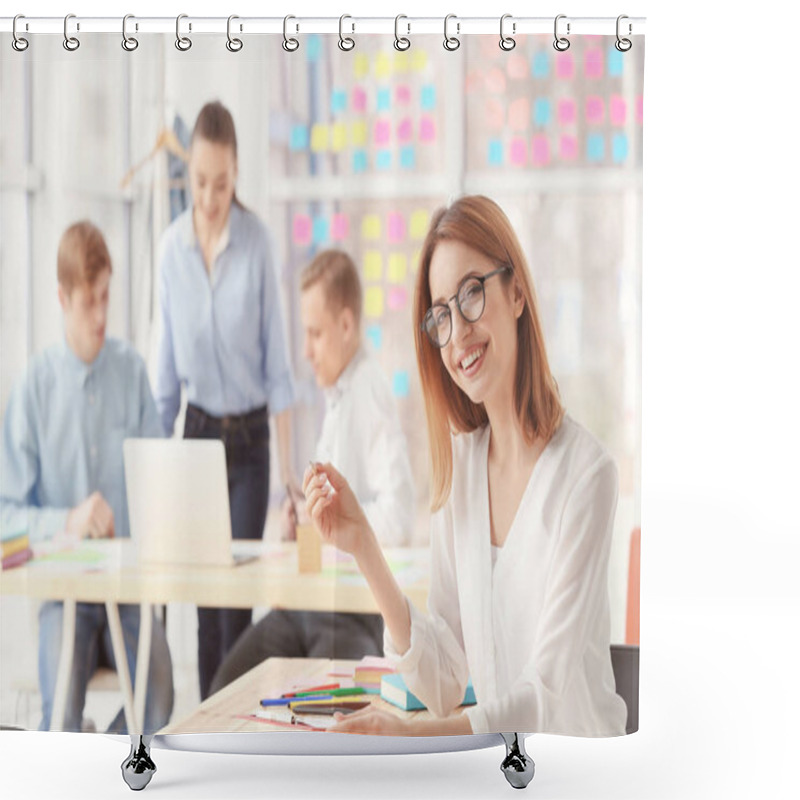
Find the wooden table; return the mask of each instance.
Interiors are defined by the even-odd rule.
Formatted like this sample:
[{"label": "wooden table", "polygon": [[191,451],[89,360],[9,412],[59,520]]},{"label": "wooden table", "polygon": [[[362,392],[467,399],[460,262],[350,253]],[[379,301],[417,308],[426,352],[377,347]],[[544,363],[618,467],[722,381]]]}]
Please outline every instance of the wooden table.
[{"label": "wooden table", "polygon": [[[105,603],[128,731],[140,733],[144,715],[150,652],[152,605],[179,602],[211,607],[251,608],[257,606],[303,610],[373,613],[378,611],[365,580],[359,575],[352,559],[324,546],[322,573],[298,574],[296,544],[290,543],[269,544],[261,541],[233,541],[234,552],[254,553],[254,560],[234,566],[216,567],[191,567],[144,565],[138,563],[134,546],[130,539],[83,541],[75,551],[76,561],[32,561],[24,566],[0,573],[0,593],[64,601],[63,633],[51,726],[54,731],[63,729],[70,669],[74,652],[76,603],[83,602]],[[384,551],[399,581],[411,601],[423,611],[426,607],[429,569],[427,549],[395,548]],[[136,693],[132,688],[118,609],[119,603],[140,605],[140,625],[136,667]],[[80,560],[89,553],[100,556],[96,562]]]}]

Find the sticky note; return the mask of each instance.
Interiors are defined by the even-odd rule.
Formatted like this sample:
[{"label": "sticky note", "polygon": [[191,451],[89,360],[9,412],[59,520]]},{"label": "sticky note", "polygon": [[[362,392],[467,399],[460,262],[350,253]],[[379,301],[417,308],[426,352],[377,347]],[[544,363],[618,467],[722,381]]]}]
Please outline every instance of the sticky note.
[{"label": "sticky note", "polygon": [[540,134],[533,137],[531,148],[531,152],[532,162],[534,166],[543,166],[548,164],[550,160],[550,150],[548,137]]},{"label": "sticky note", "polygon": [[517,166],[525,165],[527,158],[527,149],[525,140],[518,137],[511,140],[510,147],[510,162]]},{"label": "sticky note", "polygon": [[360,147],[364,147],[367,142],[367,126],[366,121],[360,120],[351,123],[350,130],[350,142],[353,146]]},{"label": "sticky note", "polygon": [[492,67],[486,75],[486,89],[490,92],[496,94],[504,94],[506,89],[506,82],[505,73],[497,67]]},{"label": "sticky note", "polygon": [[373,287],[366,288],[365,295],[365,313],[368,318],[378,318],[383,315],[384,305],[384,295],[382,287]]},{"label": "sticky note", "polygon": [[435,126],[433,117],[429,115],[422,115],[420,122],[420,132],[419,137],[421,142],[431,142],[435,140]]},{"label": "sticky note", "polygon": [[391,106],[391,90],[387,88],[380,88],[376,94],[376,105],[377,111],[388,111]]},{"label": "sticky note", "polygon": [[310,217],[305,214],[295,214],[293,219],[292,234],[293,243],[299,245],[308,245],[311,240],[311,235],[312,225]]},{"label": "sticky note", "polygon": [[493,97],[487,97],[484,102],[485,104],[485,113],[483,116],[483,120],[489,129],[497,131],[502,131],[505,126],[505,105],[500,99]]},{"label": "sticky note", "polygon": [[326,243],[329,239],[329,233],[330,227],[328,219],[323,216],[315,216],[312,229],[312,240],[314,244],[321,244]]},{"label": "sticky note", "polygon": [[612,45],[607,48],[607,70],[609,77],[621,77],[623,73],[623,66],[624,62],[623,53],[616,50],[615,46]]},{"label": "sticky note", "polygon": [[347,91],[340,89],[333,89],[331,93],[331,109],[332,113],[338,113],[346,110],[347,104]]},{"label": "sticky note", "polygon": [[406,233],[406,226],[404,216],[397,212],[390,212],[387,217],[387,238],[390,243],[398,243],[404,240]]},{"label": "sticky note", "polygon": [[365,334],[375,351],[379,351],[382,346],[382,329],[380,325],[373,325],[366,326]]},{"label": "sticky note", "polygon": [[290,150],[295,151],[307,149],[309,144],[308,126],[300,124],[296,124],[291,127],[290,142]]},{"label": "sticky note", "polygon": [[551,101],[547,98],[538,97],[534,103],[534,122],[536,126],[545,126],[550,123],[551,115]]},{"label": "sticky note", "polygon": [[409,59],[408,52],[404,51],[399,51],[394,54],[394,69],[396,74],[406,74],[409,70]]},{"label": "sticky note", "polygon": [[428,60],[427,52],[423,49],[415,49],[413,53],[411,64],[414,71],[419,72],[424,71],[427,66]]},{"label": "sticky note", "polygon": [[381,222],[380,217],[376,214],[368,214],[363,217],[361,227],[361,235],[364,240],[378,240],[381,236]]},{"label": "sticky note", "polygon": [[604,105],[602,97],[590,95],[586,99],[585,113],[587,123],[592,124],[601,124],[604,120]]},{"label": "sticky note", "polygon": [[568,51],[564,52],[560,52],[556,54],[556,74],[558,78],[565,79],[571,79],[574,74],[574,62],[572,54]]},{"label": "sticky note", "polygon": [[331,141],[330,139],[331,148],[334,152],[338,152],[344,149],[347,144],[347,124],[340,122],[334,124],[331,128]]},{"label": "sticky note", "polygon": [[322,48],[321,36],[317,34],[311,34],[304,38],[304,49],[303,47],[307,62],[315,62],[319,60]]},{"label": "sticky note", "polygon": [[311,135],[311,150],[316,153],[326,151],[329,146],[329,125],[322,123],[317,123],[312,126]]},{"label": "sticky note", "polygon": [[381,149],[376,152],[375,159],[375,165],[377,169],[386,170],[391,168],[392,158],[391,150],[385,149]]},{"label": "sticky note", "polygon": [[392,64],[389,54],[385,52],[379,52],[375,59],[375,75],[379,78],[385,78],[389,76],[391,72]]},{"label": "sticky note", "polygon": [[528,129],[530,118],[530,103],[526,97],[522,97],[510,102],[508,110],[508,124],[512,131],[523,131]]},{"label": "sticky note", "polygon": [[540,50],[539,52],[535,53],[532,60],[532,74],[534,78],[544,79],[548,77],[550,69],[550,63],[549,54]]},{"label": "sticky note", "polygon": [[366,172],[368,163],[366,150],[358,149],[353,152],[352,160],[353,172],[356,173]]},{"label": "sticky note", "polygon": [[507,69],[508,78],[515,80],[526,78],[528,68],[526,60],[524,56],[518,53],[508,56]]},{"label": "sticky note", "polygon": [[360,85],[353,88],[351,96],[351,101],[353,110],[359,112],[365,112],[367,103],[367,95],[364,89]]},{"label": "sticky note", "polygon": [[642,124],[643,122],[643,96],[639,95],[636,99],[636,119],[637,123]]},{"label": "sticky note", "polygon": [[389,257],[388,268],[388,279],[390,283],[399,284],[405,283],[407,275],[407,256],[403,253],[391,253]]},{"label": "sticky note", "polygon": [[561,125],[570,125],[575,123],[576,115],[575,102],[570,98],[564,98],[559,100],[558,105],[558,120]]},{"label": "sticky note", "polygon": [[497,139],[492,139],[489,141],[488,158],[488,164],[495,166],[503,165],[503,144],[501,140]]},{"label": "sticky note", "polygon": [[411,98],[411,94],[409,86],[402,84],[404,85],[398,85],[395,90],[395,97],[398,104],[406,105],[410,103]]},{"label": "sticky note", "polygon": [[564,161],[573,161],[577,158],[578,152],[577,140],[574,136],[566,135],[560,136],[559,145],[559,152],[560,158]]},{"label": "sticky note", "polygon": [[347,215],[343,213],[335,213],[332,218],[331,223],[331,236],[334,241],[341,241],[347,239],[349,232],[349,219]]},{"label": "sticky note", "polygon": [[375,122],[373,129],[373,140],[375,145],[382,146],[389,143],[391,136],[391,126],[389,120],[385,119],[380,119]]},{"label": "sticky note", "polygon": [[415,148],[411,145],[406,145],[400,148],[400,167],[406,169],[413,169],[416,164]]},{"label": "sticky note", "polygon": [[425,85],[421,88],[420,103],[422,110],[430,111],[435,109],[436,105],[436,93],[434,85]]},{"label": "sticky note", "polygon": [[411,117],[405,117],[400,122],[397,129],[397,137],[399,142],[404,143],[411,141],[413,134],[413,127]]},{"label": "sticky note", "polygon": [[587,140],[587,159],[591,162],[598,162],[603,160],[605,155],[605,143],[603,135],[598,133],[588,135]]},{"label": "sticky note", "polygon": [[592,47],[586,50],[584,62],[584,73],[586,78],[595,79],[603,77],[603,51],[599,48]]},{"label": "sticky note", "polygon": [[628,155],[628,137],[623,133],[617,133],[613,135],[612,142],[612,158],[615,163],[621,163],[625,161]]},{"label": "sticky note", "polygon": [[419,267],[421,256],[421,249],[416,249],[413,254],[411,261],[412,270],[415,274]]},{"label": "sticky note", "polygon": [[395,397],[402,398],[408,397],[410,390],[409,372],[401,369],[393,373],[392,387]]},{"label": "sticky note", "polygon": [[417,240],[421,240],[426,236],[428,227],[429,216],[427,211],[423,209],[418,209],[413,212],[410,218],[409,229],[410,238]]},{"label": "sticky note", "polygon": [[394,311],[401,310],[406,307],[408,299],[408,291],[403,287],[392,287],[389,291],[387,301],[389,309]]},{"label": "sticky note", "polygon": [[382,256],[380,251],[370,250],[365,252],[364,257],[364,266],[363,268],[365,280],[372,281],[378,281],[382,279],[383,273]]},{"label": "sticky note", "polygon": [[627,109],[625,99],[619,95],[612,95],[609,100],[609,117],[612,124],[621,126],[626,123]]},{"label": "sticky note", "polygon": [[353,69],[356,79],[362,79],[369,73],[369,61],[367,55],[363,53],[356,53],[353,60]]}]

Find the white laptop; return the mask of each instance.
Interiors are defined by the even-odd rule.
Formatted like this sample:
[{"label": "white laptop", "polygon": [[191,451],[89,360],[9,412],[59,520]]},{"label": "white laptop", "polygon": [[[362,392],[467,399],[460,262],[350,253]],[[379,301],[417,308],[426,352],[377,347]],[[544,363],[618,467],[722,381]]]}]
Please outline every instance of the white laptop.
[{"label": "white laptop", "polygon": [[224,446],[220,440],[128,438],[124,442],[124,462],[130,529],[141,562],[174,565],[213,565],[230,566],[251,558],[234,558],[232,552],[231,520]]}]

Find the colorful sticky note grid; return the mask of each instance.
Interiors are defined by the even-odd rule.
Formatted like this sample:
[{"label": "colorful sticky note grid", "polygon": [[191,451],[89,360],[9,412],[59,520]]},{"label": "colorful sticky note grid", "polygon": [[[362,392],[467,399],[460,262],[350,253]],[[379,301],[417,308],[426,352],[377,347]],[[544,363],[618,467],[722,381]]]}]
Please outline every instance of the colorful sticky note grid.
[{"label": "colorful sticky note grid", "polygon": [[292,229],[292,239],[294,244],[299,245],[308,245],[311,240],[312,223],[308,215],[299,213],[294,215]]},{"label": "colorful sticky note grid", "polygon": [[584,62],[584,71],[586,78],[593,79],[597,79],[603,77],[603,51],[599,48],[590,48],[586,50]]},{"label": "colorful sticky note grid", "polygon": [[556,77],[563,79],[571,79],[574,74],[574,62],[572,54],[568,51],[564,52],[560,52],[556,54]]},{"label": "colorful sticky note grid", "polygon": [[385,149],[381,149],[376,152],[375,159],[375,165],[377,169],[386,170],[391,168],[392,160],[392,154],[391,150]]},{"label": "colorful sticky note grid", "polygon": [[373,126],[373,141],[376,146],[384,146],[389,143],[391,136],[391,125],[388,119],[378,119]]},{"label": "colorful sticky note grid", "polygon": [[304,46],[304,50],[307,62],[315,62],[319,60],[322,48],[321,36],[317,34],[311,34],[305,37]]},{"label": "colorful sticky note grid", "polygon": [[516,53],[508,57],[507,69],[508,77],[513,80],[518,80],[526,78],[528,68],[526,60],[524,56],[518,53]]},{"label": "colorful sticky note grid", "polygon": [[330,226],[328,219],[326,217],[316,216],[313,221],[312,232],[312,240],[314,244],[324,244],[329,240]]},{"label": "colorful sticky note grid", "polygon": [[331,129],[331,140],[330,138],[331,149],[335,152],[339,152],[346,147],[348,139],[348,132],[347,125],[342,122],[332,124]]},{"label": "colorful sticky note grid", "polygon": [[353,173],[359,173],[367,171],[368,162],[366,150],[358,149],[353,152],[352,161]]},{"label": "colorful sticky note grid", "polygon": [[375,58],[375,75],[379,78],[385,78],[390,75],[392,67],[392,60],[389,53],[383,52],[379,52]]},{"label": "colorful sticky note grid", "polygon": [[365,313],[368,318],[379,318],[383,315],[384,307],[384,293],[382,287],[373,287],[366,288],[365,297]]},{"label": "colorful sticky note grid", "polygon": [[378,111],[386,111],[390,110],[391,104],[391,90],[388,88],[379,88],[376,94],[376,107]]},{"label": "colorful sticky note grid", "polygon": [[367,143],[367,125],[364,120],[360,120],[351,123],[350,130],[350,141],[353,146],[360,147],[364,147]]},{"label": "colorful sticky note grid", "polygon": [[382,255],[379,251],[369,250],[364,253],[364,264],[363,268],[365,280],[372,281],[378,281],[382,279],[383,273],[383,268]]},{"label": "colorful sticky note grid", "polygon": [[406,235],[406,227],[405,220],[402,214],[395,212],[390,212],[387,217],[387,235],[389,243],[397,243],[402,242]]},{"label": "colorful sticky note grid", "polygon": [[366,240],[378,240],[381,236],[381,222],[380,217],[376,214],[368,214],[363,217],[361,227],[361,236]]},{"label": "colorful sticky note grid", "polygon": [[388,279],[390,283],[399,284],[405,283],[407,275],[407,256],[403,253],[393,253],[389,255],[388,270]]},{"label": "colorful sticky note grid", "polygon": [[508,124],[512,131],[522,131],[527,130],[530,119],[530,104],[527,98],[522,97],[513,101],[509,104],[508,115]]},{"label": "colorful sticky note grid", "polygon": [[550,59],[548,53],[540,51],[534,54],[532,61],[532,74],[534,78],[544,79],[548,77],[550,69]]},{"label": "colorful sticky note grid", "polygon": [[395,311],[401,310],[406,307],[408,299],[408,291],[403,287],[395,286],[390,289],[388,294],[387,303],[390,310]]},{"label": "colorful sticky note grid", "polygon": [[488,164],[495,166],[503,165],[503,142],[498,139],[492,139],[489,141],[488,154]]},{"label": "colorful sticky note grid", "polygon": [[397,137],[399,142],[403,143],[407,143],[411,141],[413,137],[413,124],[410,117],[405,117],[399,122],[397,130]]},{"label": "colorful sticky note grid", "polygon": [[429,115],[423,115],[420,120],[420,131],[419,138],[421,142],[434,142],[436,135],[435,123],[433,117]]},{"label": "colorful sticky note grid", "polygon": [[411,92],[408,85],[403,84],[397,86],[395,90],[395,96],[397,104],[405,105],[409,105],[411,98]]},{"label": "colorful sticky note grid", "polygon": [[331,111],[334,113],[342,112],[346,110],[347,106],[347,91],[340,89],[333,89],[331,95]]},{"label": "colorful sticky note grid", "polygon": [[356,79],[362,79],[369,73],[369,59],[365,53],[356,53],[353,60],[353,69]]},{"label": "colorful sticky note grid", "polygon": [[329,146],[329,125],[322,123],[317,123],[312,126],[311,135],[311,150],[316,153],[323,152],[327,150]]},{"label": "colorful sticky note grid", "polygon": [[392,388],[395,397],[402,398],[408,397],[410,390],[410,383],[408,371],[402,370],[398,370],[393,373]]},{"label": "colorful sticky note grid", "polygon": [[573,161],[577,159],[578,151],[578,146],[576,137],[569,135],[564,135],[560,137],[559,144],[559,152],[560,158],[564,161]]},{"label": "colorful sticky note grid", "polygon": [[290,136],[290,150],[295,151],[304,150],[308,148],[309,142],[308,126],[301,124],[296,124],[292,126]]},{"label": "colorful sticky note grid", "polygon": [[426,85],[421,88],[420,103],[422,110],[430,111],[434,110],[436,106],[436,91],[434,85]]},{"label": "colorful sticky note grid", "polygon": [[533,137],[531,149],[532,162],[534,166],[544,166],[548,164],[550,160],[550,152],[549,141],[546,135],[537,135]]},{"label": "colorful sticky note grid", "polygon": [[343,213],[335,213],[332,218],[331,223],[331,236],[334,241],[341,241],[347,239],[349,232],[349,219],[347,215]]},{"label": "colorful sticky note grid", "polygon": [[534,122],[536,126],[545,126],[550,123],[551,115],[551,103],[549,99],[540,97],[541,98],[536,98],[534,105]]},{"label": "colorful sticky note grid", "polygon": [[559,100],[558,105],[558,120],[561,125],[570,125],[575,123],[576,115],[575,103],[573,99],[569,98],[564,98]]},{"label": "colorful sticky note grid", "polygon": [[585,114],[587,123],[592,124],[602,124],[604,120],[605,115],[603,97],[592,95],[586,98]]},{"label": "colorful sticky note grid", "polygon": [[405,146],[401,147],[399,156],[400,158],[400,167],[406,169],[413,169],[416,164],[415,148],[409,144]]},{"label": "colorful sticky note grid", "polygon": [[605,141],[603,135],[598,133],[588,135],[586,145],[587,159],[591,162],[599,162],[603,160],[605,156]]},{"label": "colorful sticky note grid", "polygon": [[517,137],[511,140],[510,145],[510,153],[509,158],[511,163],[516,166],[520,166],[525,165],[527,158],[527,147],[524,139]]},{"label": "colorful sticky note grid", "polygon": [[366,326],[365,334],[375,351],[379,351],[382,346],[382,329],[380,325],[373,325]]},{"label": "colorful sticky note grid", "polygon": [[423,209],[418,209],[413,212],[410,219],[409,228],[409,234],[412,239],[419,240],[423,239],[427,233],[429,217],[428,212]]},{"label": "colorful sticky note grid", "polygon": [[628,137],[623,133],[616,133],[612,138],[612,158],[615,163],[621,163],[625,161],[628,155],[629,148],[628,145]]},{"label": "colorful sticky note grid", "polygon": [[609,117],[612,124],[621,126],[625,124],[627,115],[627,108],[625,99],[619,95],[612,95],[609,100]]},{"label": "colorful sticky note grid", "polygon": [[354,111],[362,113],[366,111],[367,103],[367,95],[364,89],[360,85],[353,88],[351,96],[351,103]]},{"label": "colorful sticky note grid", "polygon": [[610,77],[620,77],[623,73],[623,63],[624,65],[623,53],[616,50],[615,46],[612,45],[607,48],[607,72]]}]

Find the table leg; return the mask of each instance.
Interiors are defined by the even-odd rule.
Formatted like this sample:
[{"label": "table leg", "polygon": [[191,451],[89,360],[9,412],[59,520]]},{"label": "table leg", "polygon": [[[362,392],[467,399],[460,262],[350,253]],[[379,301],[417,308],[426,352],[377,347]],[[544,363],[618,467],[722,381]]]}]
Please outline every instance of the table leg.
[{"label": "table leg", "polygon": [[110,630],[117,673],[123,696],[123,706],[129,734],[141,733],[134,710],[133,694],[125,647],[118,606],[114,601],[106,601],[105,606]]},{"label": "table leg", "polygon": [[149,677],[149,663],[151,646],[152,624],[153,615],[151,603],[142,602],[140,606],[140,616],[134,694],[134,709],[136,717],[144,726],[146,697]]},{"label": "table leg", "polygon": [[64,727],[64,721],[74,653],[76,622],[76,599],[64,599],[63,605],[61,648],[51,718],[50,729],[54,731],[62,731]]}]

